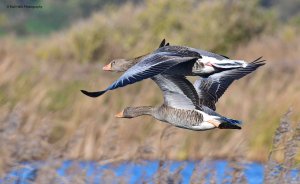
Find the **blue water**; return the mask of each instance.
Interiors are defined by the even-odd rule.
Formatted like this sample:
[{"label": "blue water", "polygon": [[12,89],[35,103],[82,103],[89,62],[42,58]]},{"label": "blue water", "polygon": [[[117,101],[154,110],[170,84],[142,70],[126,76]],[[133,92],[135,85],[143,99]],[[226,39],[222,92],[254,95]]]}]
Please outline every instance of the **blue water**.
[{"label": "blue water", "polygon": [[[101,165],[96,162],[88,161],[65,161],[58,167],[57,172],[58,176],[69,177],[73,177],[70,173],[69,169],[75,166],[76,168],[85,172],[86,182],[96,184],[101,183],[102,174],[105,170],[109,170],[113,171],[116,177],[121,177],[123,176],[127,178],[128,183],[140,183],[141,180],[146,181],[153,181],[153,178],[159,168],[159,161],[144,161],[141,163],[129,162],[125,162],[117,164],[109,164]],[[14,169],[7,174],[4,178],[0,179],[0,183],[5,182],[23,184],[28,184],[35,180],[37,173],[38,169],[42,168],[46,164],[42,162],[35,162],[33,163],[21,163],[22,166]],[[193,172],[196,165],[201,165],[200,161],[166,161],[164,167],[171,173],[175,172],[179,167],[183,168],[180,173],[182,177],[181,178],[182,183],[189,183]],[[244,173],[246,177],[248,183],[253,184],[263,183],[263,174],[264,170],[263,165],[256,163],[252,163],[248,164],[243,164],[244,169]],[[231,171],[231,169],[227,162],[223,160],[219,160],[217,161],[211,161],[206,164],[216,172],[217,183],[221,183],[224,179],[230,177],[226,174]]]}]

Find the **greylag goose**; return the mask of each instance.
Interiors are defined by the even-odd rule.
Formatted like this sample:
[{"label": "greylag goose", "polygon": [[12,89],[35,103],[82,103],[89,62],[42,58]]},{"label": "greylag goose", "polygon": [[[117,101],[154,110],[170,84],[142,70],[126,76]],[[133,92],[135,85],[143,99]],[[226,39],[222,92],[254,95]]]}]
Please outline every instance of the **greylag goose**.
[{"label": "greylag goose", "polygon": [[[208,76],[215,73],[232,69],[245,67],[249,64],[245,62],[237,60],[232,60],[228,59],[223,56],[211,53],[206,51],[198,50],[191,48],[179,46],[163,46],[158,49],[154,52],[143,57],[141,57],[141,60],[131,67],[118,79],[112,84],[104,90],[100,91],[92,92],[81,90],[81,92],[88,96],[93,97],[97,97],[103,94],[108,91],[134,83],[145,79],[150,78],[158,74],[180,75],[185,76],[193,75],[204,76]],[[171,47],[175,49],[167,49]],[[200,53],[204,54],[203,57]],[[195,70],[198,73],[194,73]],[[194,64],[198,61],[196,65]],[[201,59],[206,58],[203,60]]]},{"label": "greylag goose", "polygon": [[[195,81],[194,86],[200,98],[200,104],[208,107],[213,110],[217,110],[215,105],[218,100],[232,83],[232,82],[241,78],[251,73],[261,66],[265,65],[264,60],[259,60],[262,58],[258,58],[258,59],[250,63],[244,68],[239,68],[225,71],[218,73],[213,74],[206,78],[200,77]],[[132,61],[126,60],[124,59],[122,64],[112,64],[112,67],[110,71],[114,71],[118,72],[125,71],[129,69],[130,64],[127,64],[131,62]]]},{"label": "greylag goose", "polygon": [[116,115],[116,117],[123,118],[133,118],[138,116],[147,115],[152,116],[158,120],[171,124],[178,127],[198,131],[202,131],[216,128],[225,129],[240,129],[241,122],[236,120],[230,119],[222,116],[207,107],[199,106],[199,97],[195,89],[191,83],[183,76],[163,75],[159,74],[152,78],[160,88],[163,93],[164,99],[163,105],[156,107],[149,106],[135,107],[128,107]]},{"label": "greylag goose", "polygon": [[[154,53],[163,52],[172,53],[177,56],[182,57],[200,57],[194,65],[191,71],[189,71],[185,74],[190,75],[198,75],[202,76],[206,74],[209,75],[213,73],[228,69],[245,67],[248,63],[244,61],[240,60],[231,60],[225,56],[198,49],[196,49],[184,46],[172,46],[171,47],[169,43],[165,43],[165,39],[163,39],[158,48]],[[113,60],[108,64],[103,67],[103,71],[112,71],[123,72],[125,71],[137,63],[141,61],[147,56],[152,53],[147,54],[131,59],[117,59]]]},{"label": "greylag goose", "polygon": [[144,79],[150,78],[154,76],[164,72],[169,69],[177,65],[183,66],[184,67],[193,66],[193,64],[200,58],[190,57],[183,57],[171,56],[167,53],[159,52],[161,53],[156,53],[146,56],[143,60],[139,62],[135,65],[131,67],[118,79],[112,84],[104,90],[100,91],[93,92],[89,92],[84,90],[81,90],[81,92],[88,96],[93,97],[97,97],[101,95],[110,90],[113,90],[117,88],[121,87],[140,81]]}]

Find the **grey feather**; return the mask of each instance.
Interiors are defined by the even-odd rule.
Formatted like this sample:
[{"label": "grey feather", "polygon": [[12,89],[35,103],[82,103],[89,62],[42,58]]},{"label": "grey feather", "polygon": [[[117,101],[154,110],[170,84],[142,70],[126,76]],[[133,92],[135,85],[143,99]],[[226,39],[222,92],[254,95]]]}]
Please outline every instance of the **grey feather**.
[{"label": "grey feather", "polygon": [[245,68],[241,68],[225,71],[218,73],[212,75],[207,78],[199,78],[199,79],[195,81],[194,86],[196,90],[198,93],[200,100],[200,104],[208,107],[214,110],[216,109],[215,104],[218,100],[224,93],[233,81],[241,78],[254,71],[261,66],[265,64],[262,60],[255,60],[247,65]]},{"label": "grey feather", "polygon": [[164,46],[166,47],[161,47],[156,50],[155,52],[169,52],[176,53],[183,57],[188,57],[186,56],[193,57],[199,57],[204,56],[211,57],[215,58],[219,60],[228,59],[228,57],[210,52],[199,49],[197,49],[185,46]]},{"label": "grey feather", "polygon": [[198,105],[199,103],[199,98],[197,93],[192,84],[183,76],[160,75],[156,75],[156,76],[152,78],[160,88],[162,90],[164,98],[164,104],[171,107],[179,109],[186,109],[190,110],[195,109],[199,109]]}]

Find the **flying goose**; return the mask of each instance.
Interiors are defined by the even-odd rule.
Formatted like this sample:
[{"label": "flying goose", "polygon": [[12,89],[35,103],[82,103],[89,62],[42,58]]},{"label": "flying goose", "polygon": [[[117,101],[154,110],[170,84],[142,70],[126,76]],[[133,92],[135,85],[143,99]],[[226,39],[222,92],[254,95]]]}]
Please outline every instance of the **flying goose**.
[{"label": "flying goose", "polygon": [[[265,65],[264,61],[266,60],[261,60],[261,58],[259,58],[254,61],[250,63],[244,68],[240,68],[229,70],[228,70],[213,74],[208,77],[202,78],[204,77],[200,77],[195,81],[194,86],[200,98],[200,104],[208,107],[213,110],[217,110],[215,105],[218,100],[224,93],[227,89],[234,81],[239,79],[251,73],[261,66]],[[130,67],[130,62],[132,62],[133,61],[123,59],[122,64],[115,63],[117,64],[112,63],[110,71],[113,71],[120,72],[128,70]]]},{"label": "flying goose", "polygon": [[[105,93],[105,92],[137,82],[147,78],[150,78],[158,74],[181,75],[186,76],[193,75],[204,76],[208,76],[214,73],[233,69],[238,68],[245,67],[249,64],[243,61],[226,59],[226,57],[205,51],[195,49],[187,47],[177,46],[170,46],[166,44],[166,45],[159,48],[154,52],[150,54],[143,56],[139,57],[135,60],[132,61],[134,65],[126,65],[131,67],[117,80],[111,85],[104,90],[100,91],[92,92],[81,90],[81,92],[88,96],[93,97],[97,97]],[[104,67],[104,70],[111,70],[112,64]],[[202,57],[201,52],[203,55]]]},{"label": "flying goose", "polygon": [[[191,70],[189,67],[186,71],[182,71],[183,69],[180,65],[177,70],[181,71],[181,74],[186,76],[191,75],[208,76],[213,73],[219,72],[228,69],[239,68],[248,66],[246,62],[241,60],[230,60],[227,56],[217,54],[202,50],[184,46],[172,46],[168,43],[165,43],[165,39],[163,39],[159,46],[157,50],[153,52],[153,53],[157,53],[162,52],[170,53],[175,56],[182,57],[195,57],[199,58],[196,63],[195,62]],[[113,60],[102,68],[105,71],[114,71],[123,72],[134,65],[141,61],[147,56],[151,55],[152,53],[148,53],[132,59],[117,59]],[[114,69],[118,67],[118,70]]]},{"label": "flying goose", "polygon": [[160,88],[163,93],[164,98],[164,102],[161,106],[155,107],[150,106],[134,107],[128,107],[116,115],[116,117],[121,118],[133,118],[139,116],[145,115],[149,115],[159,120],[173,125],[177,127],[198,131],[202,131],[216,128],[225,129],[240,129],[241,122],[236,120],[230,119],[220,115],[215,112],[207,107],[199,106],[199,97],[195,89],[191,83],[183,76],[167,75],[163,75],[159,74],[151,78]]},{"label": "flying goose", "polygon": [[143,58],[144,59],[131,67],[112,84],[104,90],[95,92],[90,92],[83,90],[81,90],[81,92],[88,96],[93,97],[97,97],[101,95],[110,90],[113,90],[117,88],[121,87],[140,81],[144,79],[150,78],[161,73],[163,73],[167,71],[171,71],[173,67],[177,66],[175,65],[181,66],[184,68],[188,67],[192,67],[193,65],[199,58],[195,57],[182,57],[172,56],[172,54],[163,52],[161,52],[157,53],[151,54]]}]

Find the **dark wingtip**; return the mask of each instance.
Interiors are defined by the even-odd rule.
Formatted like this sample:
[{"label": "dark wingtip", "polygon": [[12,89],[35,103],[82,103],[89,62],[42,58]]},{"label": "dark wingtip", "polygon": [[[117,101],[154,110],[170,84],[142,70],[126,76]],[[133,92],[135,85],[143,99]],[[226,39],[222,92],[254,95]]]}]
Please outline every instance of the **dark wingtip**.
[{"label": "dark wingtip", "polygon": [[82,93],[90,97],[94,97],[92,98],[98,97],[105,93],[106,91],[91,92],[86,91],[84,90],[80,90]]},{"label": "dark wingtip", "polygon": [[261,58],[262,60],[262,56],[260,56],[260,57],[254,60],[253,62],[256,62],[260,60]]},{"label": "dark wingtip", "polygon": [[258,65],[256,66],[261,66],[266,64],[265,61],[267,60],[262,59],[262,56],[256,59],[250,63],[248,64]]}]

